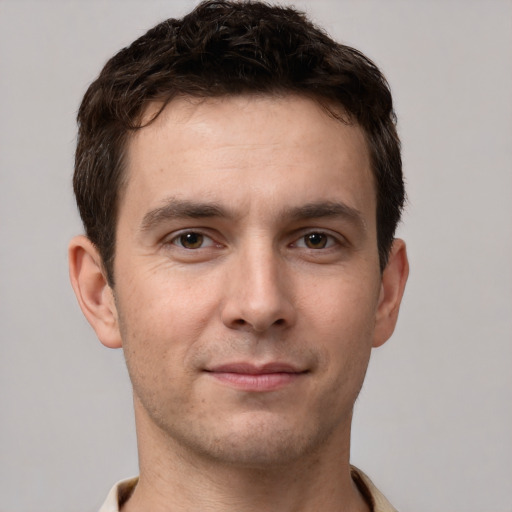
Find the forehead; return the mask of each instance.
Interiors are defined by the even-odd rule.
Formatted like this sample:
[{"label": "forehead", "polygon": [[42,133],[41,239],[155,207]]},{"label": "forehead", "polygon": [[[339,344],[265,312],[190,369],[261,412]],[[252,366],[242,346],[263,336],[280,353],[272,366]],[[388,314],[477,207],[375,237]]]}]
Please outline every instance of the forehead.
[{"label": "forehead", "polygon": [[[129,195],[132,207],[144,201],[154,207],[167,196],[195,195],[192,199],[227,200],[233,203],[250,204],[264,199],[266,203],[307,202],[320,199],[337,200],[339,195],[344,195],[343,200],[356,208],[364,202],[370,210],[374,209],[374,188],[365,133],[358,125],[344,123],[330,115],[319,103],[305,97],[289,95],[284,97],[262,96],[242,96],[201,99],[187,97],[174,99],[153,121],[135,133],[127,145],[127,180],[125,196]],[[144,121],[151,120],[162,107],[155,102],[145,112]],[[120,217],[126,201],[121,198]]]}]

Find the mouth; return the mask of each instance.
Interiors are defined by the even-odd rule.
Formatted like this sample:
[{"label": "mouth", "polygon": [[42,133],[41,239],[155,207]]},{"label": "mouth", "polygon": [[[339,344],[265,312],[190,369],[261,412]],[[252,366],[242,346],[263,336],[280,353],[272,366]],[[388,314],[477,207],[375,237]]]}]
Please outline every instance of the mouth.
[{"label": "mouth", "polygon": [[277,390],[292,384],[306,375],[309,370],[303,370],[287,363],[275,362],[262,365],[256,365],[249,363],[239,362],[214,366],[204,370],[208,375],[223,384],[241,390],[251,392],[267,392]]}]

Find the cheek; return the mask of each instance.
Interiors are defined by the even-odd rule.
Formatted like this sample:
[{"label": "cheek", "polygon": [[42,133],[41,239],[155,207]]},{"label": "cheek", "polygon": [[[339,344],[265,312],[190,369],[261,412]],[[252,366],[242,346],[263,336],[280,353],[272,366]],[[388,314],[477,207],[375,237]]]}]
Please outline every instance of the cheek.
[{"label": "cheek", "polygon": [[375,324],[378,299],[378,286],[368,286],[368,279],[362,278],[354,280],[330,278],[321,284],[318,280],[315,284],[316,293],[313,294],[305,290],[297,304],[302,313],[300,316],[309,317],[309,322],[314,323],[318,331],[322,334],[321,338],[330,339],[338,334],[339,338],[345,341],[371,337]]},{"label": "cheek", "polygon": [[[210,314],[217,300],[214,283],[172,268],[160,268],[158,269],[141,272],[129,281],[119,293],[119,304],[122,311],[130,314],[130,324],[136,323],[150,330],[163,331],[170,329],[170,333],[177,330],[182,325],[188,329],[199,327]],[[131,320],[137,318],[137,323]]]},{"label": "cheek", "polygon": [[352,379],[356,382],[362,381],[369,359],[373,341],[378,295],[375,287],[371,288],[364,288],[359,285],[363,280],[354,283],[350,286],[345,282],[331,280],[330,285],[323,288],[323,293],[308,297],[301,301],[301,313],[302,329],[309,332],[308,341],[314,344],[323,355],[322,359],[325,371],[329,374],[332,383],[336,382],[336,386],[346,384]]},{"label": "cheek", "polygon": [[177,277],[176,272],[172,274],[146,272],[140,276],[135,276],[116,293],[116,301],[125,356],[129,370],[133,378],[153,380],[159,378],[164,382],[163,377],[165,373],[177,376],[179,370],[194,351],[198,341],[214,317],[217,302],[213,286],[199,287],[194,279]]}]

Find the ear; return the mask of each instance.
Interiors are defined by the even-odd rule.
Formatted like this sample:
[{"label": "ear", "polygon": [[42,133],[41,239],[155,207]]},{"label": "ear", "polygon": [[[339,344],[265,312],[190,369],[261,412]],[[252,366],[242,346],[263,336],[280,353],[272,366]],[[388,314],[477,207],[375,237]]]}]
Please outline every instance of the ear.
[{"label": "ear", "polygon": [[387,264],[382,274],[381,287],[377,311],[373,346],[378,347],[387,341],[391,336],[395,328],[398,317],[399,310],[409,272],[409,265],[406,250],[405,242],[400,239],[395,239],[391,249]]},{"label": "ear", "polygon": [[77,236],[71,240],[68,251],[70,280],[82,312],[95,331],[102,344],[110,348],[120,348],[122,345],[118,322],[118,317],[113,292],[107,281],[101,258],[95,245],[86,236]]}]

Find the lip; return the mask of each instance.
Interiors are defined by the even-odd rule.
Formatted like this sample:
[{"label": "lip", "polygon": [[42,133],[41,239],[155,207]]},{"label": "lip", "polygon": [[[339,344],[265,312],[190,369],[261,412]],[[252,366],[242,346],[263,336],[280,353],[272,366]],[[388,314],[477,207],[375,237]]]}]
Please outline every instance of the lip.
[{"label": "lip", "polygon": [[210,376],[221,383],[240,390],[251,392],[267,392],[277,390],[292,384],[305,375],[308,372],[290,364],[279,362],[275,362],[259,365],[243,362],[236,362],[224,364],[214,366],[205,370]]}]

